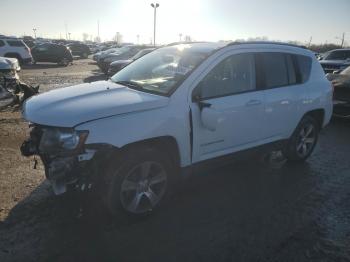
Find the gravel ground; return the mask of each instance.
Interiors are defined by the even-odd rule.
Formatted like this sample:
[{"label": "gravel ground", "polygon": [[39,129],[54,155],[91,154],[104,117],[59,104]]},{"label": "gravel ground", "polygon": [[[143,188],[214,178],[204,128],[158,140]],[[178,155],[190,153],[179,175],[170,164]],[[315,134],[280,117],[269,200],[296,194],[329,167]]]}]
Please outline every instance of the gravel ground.
[{"label": "gravel ground", "polygon": [[[44,177],[43,167],[40,163],[35,171],[32,158],[25,158],[20,155],[19,147],[26,135],[27,125],[22,119],[19,112],[8,111],[0,113],[0,229],[0,261],[296,261],[350,261],[350,122],[334,121],[321,133],[319,143],[314,153],[306,163],[301,165],[285,165],[278,169],[272,169],[261,165],[250,159],[211,171],[196,177],[183,186],[165,207],[147,219],[118,223],[93,201],[89,202],[90,208],[82,212],[71,196],[55,197]],[[41,64],[21,70],[21,79],[32,84],[41,84],[41,91],[69,85],[103,79],[96,66],[89,60],[78,60],[71,66],[64,68]]]}]

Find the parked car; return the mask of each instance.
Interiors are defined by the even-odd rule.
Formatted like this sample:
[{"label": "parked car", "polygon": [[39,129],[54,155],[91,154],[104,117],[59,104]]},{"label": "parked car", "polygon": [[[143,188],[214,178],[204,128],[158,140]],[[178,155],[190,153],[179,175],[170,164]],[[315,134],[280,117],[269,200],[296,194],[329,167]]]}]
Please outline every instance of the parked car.
[{"label": "parked car", "polygon": [[327,74],[327,78],[332,82],[334,88],[333,103],[334,107],[333,111],[333,115],[337,117],[350,119],[350,66],[348,67],[342,71],[335,71],[332,73]]},{"label": "parked car", "polygon": [[108,73],[108,70],[111,63],[115,61],[122,60],[127,60],[131,58],[142,49],[148,48],[147,46],[135,45],[130,45],[128,46],[124,46],[116,50],[116,51],[105,56],[100,56],[100,57],[97,63],[100,69],[106,74]]},{"label": "parked car", "polygon": [[147,48],[140,51],[134,56],[131,59],[127,60],[120,60],[112,62],[109,67],[108,71],[108,75],[111,76],[118,72],[119,71],[124,67],[134,61],[147,54],[155,49],[156,48]]},{"label": "parked car", "polygon": [[326,74],[327,73],[332,73],[333,71],[342,70],[350,66],[350,49],[337,49],[328,52],[325,54],[320,58],[320,62]]},{"label": "parked car", "polygon": [[32,126],[30,136],[21,147],[23,156],[39,155],[44,163],[47,177],[50,181],[56,194],[62,194],[69,188],[85,191],[95,189],[102,197],[112,213],[122,215],[122,211],[135,215],[145,215],[166,201],[169,191],[181,174],[185,176],[219,159],[227,159],[249,149],[281,150],[289,161],[305,161],[314,150],[319,132],[330,120],[332,113],[332,86],[325,76],[322,68],[312,52],[292,45],[269,42],[247,42],[243,43],[204,43],[182,44],[160,48],[140,58],[124,68],[107,81],[99,81],[55,90],[33,97],[26,102],[23,111],[23,116]]},{"label": "parked car", "polygon": [[22,40],[16,38],[12,38],[0,37],[0,56],[5,57],[12,58],[16,58],[20,64],[26,64],[32,62],[32,57],[30,49]]},{"label": "parked car", "polygon": [[93,60],[97,62],[99,61],[99,59],[106,57],[108,54],[116,52],[119,48],[111,48],[109,49],[95,53],[93,56]]},{"label": "parked car", "polygon": [[71,51],[66,46],[58,44],[49,43],[45,43],[36,46],[32,49],[33,61],[34,65],[37,62],[49,62],[56,63],[63,66],[68,66],[73,61],[73,57]]},{"label": "parked car", "polygon": [[88,57],[91,53],[89,46],[86,45],[81,43],[72,43],[67,45],[70,49],[72,53],[73,56],[78,56],[82,58],[88,58]]}]

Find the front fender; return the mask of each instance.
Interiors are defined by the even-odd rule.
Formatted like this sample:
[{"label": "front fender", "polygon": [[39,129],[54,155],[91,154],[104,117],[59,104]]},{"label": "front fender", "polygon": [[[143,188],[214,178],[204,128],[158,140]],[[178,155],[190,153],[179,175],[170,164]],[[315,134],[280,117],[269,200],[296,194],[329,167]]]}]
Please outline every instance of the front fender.
[{"label": "front fender", "polygon": [[181,166],[185,166],[190,164],[190,147],[188,113],[187,115],[176,112],[174,112],[169,116],[169,108],[159,108],[156,110],[150,110],[139,112],[125,114],[114,116],[85,123],[76,126],[75,130],[89,130],[89,135],[85,144],[109,144],[115,146],[113,147],[121,148],[129,144],[149,139],[166,136],[173,137],[177,143],[179,149]]}]

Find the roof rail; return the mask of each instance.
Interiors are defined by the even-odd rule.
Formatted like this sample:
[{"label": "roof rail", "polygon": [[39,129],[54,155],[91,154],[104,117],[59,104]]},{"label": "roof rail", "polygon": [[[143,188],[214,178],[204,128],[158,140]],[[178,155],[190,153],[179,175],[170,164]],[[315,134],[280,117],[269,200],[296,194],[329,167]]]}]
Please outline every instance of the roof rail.
[{"label": "roof rail", "polygon": [[300,45],[285,43],[281,42],[267,41],[241,41],[243,42],[237,41],[233,41],[235,42],[231,42],[226,46],[236,45],[253,44],[270,44],[279,45],[295,47],[306,49],[309,49],[305,46]]},{"label": "roof rail", "polygon": [[177,42],[173,42],[165,45],[163,46],[170,46],[182,44],[189,44],[204,43],[209,43],[211,42],[201,41],[191,41],[193,42],[189,41],[181,41]]}]

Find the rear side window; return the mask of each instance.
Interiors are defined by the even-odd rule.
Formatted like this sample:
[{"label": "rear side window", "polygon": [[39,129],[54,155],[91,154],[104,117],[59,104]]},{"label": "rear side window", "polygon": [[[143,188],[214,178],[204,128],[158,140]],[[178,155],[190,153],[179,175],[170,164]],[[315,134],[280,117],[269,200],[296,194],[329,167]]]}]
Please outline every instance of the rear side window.
[{"label": "rear side window", "polygon": [[267,89],[289,85],[288,70],[286,61],[285,54],[281,53],[261,53],[257,55],[260,64],[259,69],[264,71],[263,78],[263,87]]},{"label": "rear side window", "polygon": [[22,41],[18,41],[8,40],[7,42],[10,46],[17,47],[23,47],[25,46],[23,42]]},{"label": "rear side window", "polygon": [[5,45],[4,41],[0,40],[0,47],[4,46]]},{"label": "rear side window", "polygon": [[312,60],[311,58],[306,56],[300,55],[293,55],[294,58],[297,71],[297,81],[299,84],[304,83],[309,79],[311,70]]},{"label": "rear side window", "polygon": [[285,55],[286,59],[286,63],[287,65],[288,75],[289,85],[293,85],[297,84],[297,77],[296,68],[295,68],[292,55],[288,54]]}]

